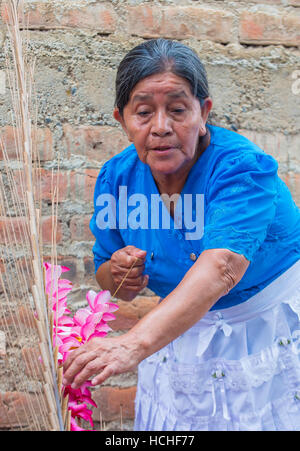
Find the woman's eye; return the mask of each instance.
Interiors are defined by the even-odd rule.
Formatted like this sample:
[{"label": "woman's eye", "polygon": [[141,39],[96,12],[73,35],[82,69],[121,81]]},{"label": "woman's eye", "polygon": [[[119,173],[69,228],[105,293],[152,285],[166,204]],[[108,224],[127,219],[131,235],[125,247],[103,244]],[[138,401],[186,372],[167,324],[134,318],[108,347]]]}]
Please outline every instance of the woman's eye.
[{"label": "woman's eye", "polygon": [[173,109],[172,112],[173,113],[177,114],[181,114],[184,113],[185,109],[181,108],[175,108],[177,109]]},{"label": "woman's eye", "polygon": [[140,115],[138,116],[145,117],[151,113],[148,111],[141,111],[136,114]]}]

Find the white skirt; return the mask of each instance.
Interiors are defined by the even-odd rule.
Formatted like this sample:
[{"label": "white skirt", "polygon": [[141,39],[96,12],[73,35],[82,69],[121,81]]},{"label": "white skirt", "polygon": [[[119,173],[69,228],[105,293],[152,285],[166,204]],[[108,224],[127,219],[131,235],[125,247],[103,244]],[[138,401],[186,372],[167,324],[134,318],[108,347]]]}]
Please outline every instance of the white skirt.
[{"label": "white skirt", "polygon": [[228,430],[245,431],[300,430],[300,260],[263,290],[242,304],[226,309],[210,311],[190,329],[161,350],[141,362],[138,369],[138,384],[135,405],[135,431],[224,431]]}]

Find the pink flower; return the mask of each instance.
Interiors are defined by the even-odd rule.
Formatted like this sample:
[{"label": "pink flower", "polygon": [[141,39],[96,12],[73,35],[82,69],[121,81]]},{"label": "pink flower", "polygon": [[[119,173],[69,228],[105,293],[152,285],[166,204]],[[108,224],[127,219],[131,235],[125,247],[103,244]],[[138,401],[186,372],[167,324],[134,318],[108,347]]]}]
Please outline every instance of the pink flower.
[{"label": "pink flower", "polygon": [[75,328],[77,326],[79,331],[81,328],[85,323],[88,317],[90,316],[91,312],[88,308],[82,308],[78,310],[77,311],[73,318]]},{"label": "pink flower", "polygon": [[59,348],[59,352],[64,356],[63,360],[66,360],[67,356],[66,354],[71,351],[78,348],[81,345],[82,341],[81,337],[75,334],[71,334],[66,337],[62,338],[62,342],[60,347]]},{"label": "pink flower", "polygon": [[65,279],[59,279],[59,278],[63,272],[69,271],[68,267],[57,265],[51,265],[50,263],[44,262],[45,272],[45,290],[48,295],[53,302],[57,302],[66,296],[72,289],[72,284],[69,280]]},{"label": "pink flower", "polygon": [[[104,337],[111,329],[106,322],[116,319],[112,313],[118,309],[117,305],[110,302],[111,296],[109,291],[101,291],[97,293],[92,290],[88,291],[86,295],[88,306],[77,311],[73,317],[70,316],[71,313],[67,305],[67,295],[72,289],[72,283],[66,279],[59,279],[62,273],[69,270],[69,268],[62,266],[44,263],[45,273],[46,292],[53,311],[53,346],[58,346],[58,359],[60,366],[66,359],[68,354],[94,337]],[[72,389],[71,386],[64,387],[64,396],[69,395],[68,409],[71,411],[71,431],[82,431],[87,430],[82,428],[77,424],[76,419],[88,421],[93,428],[92,411],[87,408],[87,404],[97,407],[96,403],[93,400],[89,388],[92,382],[88,381],[78,389]]]},{"label": "pink flower", "polygon": [[102,320],[103,313],[100,312],[89,315],[89,316],[84,324],[81,329],[81,336],[83,337],[84,341],[87,341],[92,338],[97,336],[98,337],[104,337],[111,328],[101,320]]},{"label": "pink flower", "polygon": [[92,386],[91,385],[91,381],[86,381],[80,388],[76,389],[72,389],[71,386],[66,386],[64,391],[65,395],[69,393],[69,400],[74,402],[80,400],[85,403],[88,404],[92,405],[97,408],[97,404],[92,400],[91,393],[88,387]]},{"label": "pink flower", "polygon": [[[71,412],[71,416],[73,419],[77,417],[78,418],[82,419],[90,423],[91,427],[93,427],[92,412],[89,408],[88,410],[86,403],[81,403],[79,404],[73,401],[69,401],[68,407]],[[71,430],[78,430],[79,426],[78,426],[75,421],[75,424],[71,422],[71,426]],[[81,428],[80,428],[79,430],[85,430]],[[74,429],[72,429],[73,426]]]},{"label": "pink flower", "polygon": [[117,304],[111,303],[109,302],[111,298],[111,294],[108,290],[102,291],[98,293],[92,290],[89,290],[86,296],[88,303],[92,312],[96,313],[97,312],[108,312],[110,313],[117,310],[118,308]]},{"label": "pink flower", "polygon": [[71,425],[70,430],[73,431],[88,431],[85,429],[80,427],[77,423],[74,417],[71,416],[70,423],[70,427]]}]

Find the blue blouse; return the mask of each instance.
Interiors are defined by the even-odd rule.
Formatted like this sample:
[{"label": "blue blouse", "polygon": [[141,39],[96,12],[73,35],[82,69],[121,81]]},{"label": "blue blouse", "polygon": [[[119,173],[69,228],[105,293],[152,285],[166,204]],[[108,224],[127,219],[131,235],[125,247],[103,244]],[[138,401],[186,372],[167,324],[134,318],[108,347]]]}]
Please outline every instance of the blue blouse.
[{"label": "blue blouse", "polygon": [[152,200],[158,198],[159,192],[149,166],[139,160],[133,144],[104,164],[97,179],[94,195],[94,213],[90,223],[90,228],[96,239],[93,249],[95,266],[95,273],[101,264],[110,259],[113,252],[130,244],[147,252],[144,274],[149,274],[148,287],[163,299],[176,287],[201,253],[206,249],[225,248],[243,255],[251,262],[241,281],[215,304],[212,309],[224,308],[239,304],[260,291],[300,259],[300,211],[292,199],[289,189],[277,174],[278,165],[275,160],[246,138],[222,128],[209,125],[211,142],[190,171],[181,194],[181,201],[177,203],[174,219],[170,216],[164,202],[159,208]]}]

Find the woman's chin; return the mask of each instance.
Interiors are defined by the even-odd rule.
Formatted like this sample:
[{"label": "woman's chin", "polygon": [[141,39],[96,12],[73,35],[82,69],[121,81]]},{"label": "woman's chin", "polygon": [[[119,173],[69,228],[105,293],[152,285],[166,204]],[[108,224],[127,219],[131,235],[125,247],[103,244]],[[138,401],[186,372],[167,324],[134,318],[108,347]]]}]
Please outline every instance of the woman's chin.
[{"label": "woman's chin", "polygon": [[174,156],[160,155],[163,153],[161,152],[160,152],[150,156],[147,158],[146,163],[149,165],[152,172],[153,173],[166,174],[164,175],[172,174],[176,173],[180,168],[181,167],[183,162],[181,160],[181,162],[174,158]]},{"label": "woman's chin", "polygon": [[159,163],[161,164],[151,164],[149,165],[151,170],[153,174],[162,175],[170,175],[174,174],[178,171],[179,167],[171,164],[165,164]]}]

